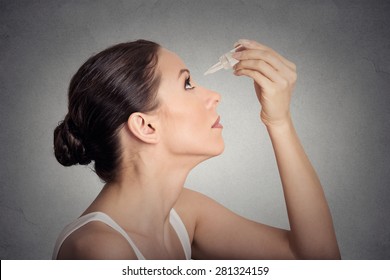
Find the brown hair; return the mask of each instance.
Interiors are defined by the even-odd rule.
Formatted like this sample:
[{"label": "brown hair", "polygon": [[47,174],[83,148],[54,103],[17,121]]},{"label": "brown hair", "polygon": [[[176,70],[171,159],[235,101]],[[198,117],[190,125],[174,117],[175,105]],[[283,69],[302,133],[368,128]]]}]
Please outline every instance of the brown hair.
[{"label": "brown hair", "polygon": [[80,68],[71,80],[68,92],[68,112],[63,121],[59,123],[54,132],[54,153],[59,163],[65,166],[69,166],[77,164],[85,165],[93,161],[96,173],[104,182],[115,181],[120,162],[120,144],[118,134],[119,130],[133,112],[148,112],[158,108],[158,102],[156,96],[160,80],[160,76],[156,71],[160,46],[156,43],[144,40],[139,40],[132,42],[117,44],[89,58]]}]

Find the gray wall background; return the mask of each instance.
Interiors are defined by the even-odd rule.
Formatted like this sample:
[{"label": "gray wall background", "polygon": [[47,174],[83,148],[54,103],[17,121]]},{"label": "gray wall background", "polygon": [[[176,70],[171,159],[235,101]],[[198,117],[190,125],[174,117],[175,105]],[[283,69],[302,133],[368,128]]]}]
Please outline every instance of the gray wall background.
[{"label": "gray wall background", "polygon": [[67,108],[67,86],[72,75],[89,56],[115,43],[142,38],[154,40],[179,54],[191,70],[193,80],[222,94],[219,110],[224,125],[225,153],[197,167],[187,180],[187,187],[203,192],[244,216],[275,226],[288,228],[288,222],[280,183],[270,141],[264,127],[258,118],[259,106],[249,79],[235,77],[227,71],[204,77],[203,73],[224,52],[231,49],[234,42],[240,38],[254,39],[270,46],[297,64],[299,77],[291,106],[295,125],[305,148],[322,182],[333,216],[342,256],[346,259],[390,259],[390,145],[390,1],[378,1],[172,1],[10,1],[0,1],[0,157],[0,259],[49,259],[56,238],[63,226],[78,216],[98,193],[102,185],[90,168],[77,166],[66,169],[57,163],[52,153],[52,136],[54,127],[65,115]]}]

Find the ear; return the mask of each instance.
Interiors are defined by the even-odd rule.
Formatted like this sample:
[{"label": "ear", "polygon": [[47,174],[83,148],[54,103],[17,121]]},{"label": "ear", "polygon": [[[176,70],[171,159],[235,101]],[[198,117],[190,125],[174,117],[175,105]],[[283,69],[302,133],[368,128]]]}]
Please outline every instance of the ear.
[{"label": "ear", "polygon": [[135,136],[140,140],[146,143],[153,144],[154,144],[158,143],[159,139],[154,123],[155,123],[155,117],[145,114],[137,112],[131,114],[128,120],[127,124],[129,129],[133,134]]}]

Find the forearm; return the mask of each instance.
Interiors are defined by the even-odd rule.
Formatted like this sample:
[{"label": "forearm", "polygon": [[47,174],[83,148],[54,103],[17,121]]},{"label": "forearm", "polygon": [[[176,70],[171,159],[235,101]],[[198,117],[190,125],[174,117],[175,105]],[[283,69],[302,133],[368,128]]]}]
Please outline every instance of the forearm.
[{"label": "forearm", "polygon": [[297,80],[296,65],[268,47],[257,42],[248,40],[240,40],[236,43],[241,46],[232,56],[239,61],[234,67],[234,74],[238,76],[247,76],[253,79],[255,91],[261,106],[261,119],[266,124],[274,149],[284,192],[291,229],[289,236],[290,247],[297,258],[339,258],[339,252],[329,209],[319,180],[299,141],[293,126],[289,113],[291,94]]},{"label": "forearm", "polygon": [[338,247],[331,216],[321,184],[314,169],[305,153],[293,126],[291,119],[277,126],[268,126],[267,128],[272,142],[282,183],[287,208],[291,231],[290,232],[290,245],[297,258],[306,258],[310,259],[315,258],[327,259],[340,258]]}]

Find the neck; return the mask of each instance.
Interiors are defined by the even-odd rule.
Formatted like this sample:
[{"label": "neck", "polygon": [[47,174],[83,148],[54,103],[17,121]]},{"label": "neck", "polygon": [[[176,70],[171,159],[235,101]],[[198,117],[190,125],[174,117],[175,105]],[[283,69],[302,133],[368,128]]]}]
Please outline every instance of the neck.
[{"label": "neck", "polygon": [[[156,159],[161,158],[168,159],[157,155],[150,155],[142,157],[141,156],[127,164],[123,164],[123,167],[120,178],[115,183],[107,184],[101,194],[105,203],[104,211],[110,212],[114,211],[116,213],[107,213],[115,216],[125,225],[127,221],[131,221],[131,225],[137,225],[137,232],[143,235],[157,234],[165,231],[169,225],[169,217],[170,211],[174,206],[179,197],[188,174],[191,169],[190,165],[180,164],[180,160],[175,159],[167,160],[160,162]],[[133,231],[129,226],[128,230]]]}]

